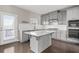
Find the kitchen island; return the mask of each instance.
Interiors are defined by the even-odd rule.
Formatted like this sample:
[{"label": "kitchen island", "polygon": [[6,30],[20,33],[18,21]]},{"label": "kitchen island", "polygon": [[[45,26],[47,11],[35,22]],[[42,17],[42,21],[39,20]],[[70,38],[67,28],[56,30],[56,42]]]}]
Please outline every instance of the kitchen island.
[{"label": "kitchen island", "polygon": [[42,52],[43,51],[50,46],[51,46],[52,42],[51,44],[52,33],[56,32],[54,31],[42,30],[41,31],[37,31],[25,32],[25,34],[30,35],[30,48],[33,52],[38,53]]}]

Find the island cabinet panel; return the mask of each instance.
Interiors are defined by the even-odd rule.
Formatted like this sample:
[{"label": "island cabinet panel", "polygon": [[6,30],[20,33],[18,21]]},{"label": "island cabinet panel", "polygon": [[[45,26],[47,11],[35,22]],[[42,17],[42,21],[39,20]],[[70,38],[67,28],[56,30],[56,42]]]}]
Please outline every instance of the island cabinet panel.
[{"label": "island cabinet panel", "polygon": [[78,20],[79,18],[79,7],[74,7],[67,9],[67,20]]},{"label": "island cabinet panel", "polygon": [[38,40],[38,51],[41,52],[48,48],[50,45],[51,47],[52,41],[51,42],[52,37],[51,34],[46,34],[48,35],[41,36]]},{"label": "island cabinet panel", "polygon": [[32,36],[31,35],[30,42],[30,47],[33,52],[38,52],[38,41],[36,37]]},{"label": "island cabinet panel", "polygon": [[52,40],[51,42],[51,36],[53,35],[49,34],[46,34],[48,35],[41,36],[39,37],[31,36],[30,41],[30,47],[33,52],[38,53],[42,52],[47,48],[50,46],[51,46],[52,42],[51,44]]}]

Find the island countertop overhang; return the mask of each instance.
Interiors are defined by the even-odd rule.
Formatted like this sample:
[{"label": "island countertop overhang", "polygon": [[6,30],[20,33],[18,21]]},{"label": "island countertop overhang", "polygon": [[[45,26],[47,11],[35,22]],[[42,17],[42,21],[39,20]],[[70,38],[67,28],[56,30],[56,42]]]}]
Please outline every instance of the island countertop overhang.
[{"label": "island countertop overhang", "polygon": [[41,31],[36,31],[24,32],[26,34],[33,36],[39,37],[44,35],[51,34],[57,31],[53,31],[43,30],[39,30]]}]

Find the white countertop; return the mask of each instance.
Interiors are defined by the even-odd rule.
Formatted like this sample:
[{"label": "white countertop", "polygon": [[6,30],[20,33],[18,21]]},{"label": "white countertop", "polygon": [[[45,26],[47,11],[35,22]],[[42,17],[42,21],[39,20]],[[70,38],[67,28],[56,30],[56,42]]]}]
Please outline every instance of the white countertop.
[{"label": "white countertop", "polygon": [[56,31],[43,30],[39,30],[41,31],[37,31],[25,32],[23,33],[27,34],[38,37],[41,36],[53,33]]},{"label": "white countertop", "polygon": [[67,25],[46,25],[45,27],[46,29],[53,28],[51,29],[55,28],[61,30],[67,30]]}]

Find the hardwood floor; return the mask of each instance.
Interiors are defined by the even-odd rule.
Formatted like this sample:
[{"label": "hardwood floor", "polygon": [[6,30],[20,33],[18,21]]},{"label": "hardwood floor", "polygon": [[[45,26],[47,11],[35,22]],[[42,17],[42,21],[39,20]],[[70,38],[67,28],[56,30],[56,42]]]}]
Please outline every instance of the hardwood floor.
[{"label": "hardwood floor", "polygon": [[42,52],[49,53],[79,53],[79,45],[77,44],[70,43],[62,41],[56,40],[54,40],[52,44],[52,46],[51,46],[44,51]]},{"label": "hardwood floor", "polygon": [[[41,53],[79,53],[79,45],[74,44],[61,41],[57,40],[52,40],[52,46],[51,46]],[[5,45],[0,46],[0,53],[32,53],[32,51],[31,51],[29,46],[29,42],[19,43],[21,42],[17,42],[13,43]]]}]

